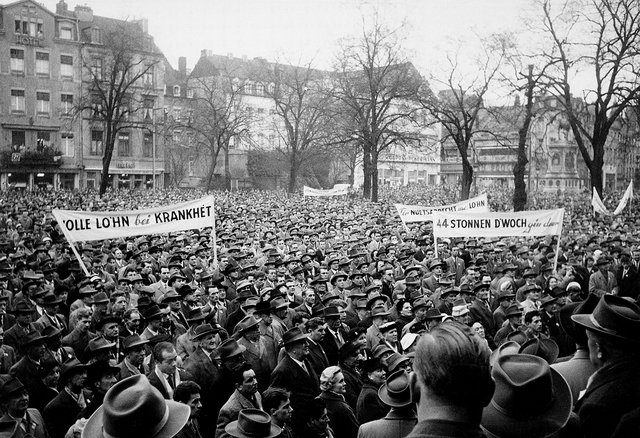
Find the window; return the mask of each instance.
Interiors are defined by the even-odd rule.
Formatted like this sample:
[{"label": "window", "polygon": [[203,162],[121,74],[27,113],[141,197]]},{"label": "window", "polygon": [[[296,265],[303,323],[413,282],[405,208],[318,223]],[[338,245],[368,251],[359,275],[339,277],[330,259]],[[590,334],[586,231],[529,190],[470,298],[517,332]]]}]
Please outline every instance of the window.
[{"label": "window", "polygon": [[36,143],[38,152],[39,151],[43,151],[43,150],[51,145],[51,133],[47,131],[38,131],[37,134],[37,141]]},{"label": "window", "polygon": [[87,172],[86,177],[86,187],[89,189],[94,189],[96,188],[97,172]]},{"label": "window", "polygon": [[99,156],[103,155],[103,130],[91,130],[91,140],[90,155]]},{"label": "window", "polygon": [[73,56],[69,55],[60,55],[60,71],[61,77],[66,78],[73,78],[74,73],[73,70]]},{"label": "window", "polygon": [[10,55],[11,59],[10,61],[11,71],[15,73],[24,73],[24,50],[20,49],[10,49]]},{"label": "window", "polygon": [[49,76],[50,71],[49,64],[49,53],[45,52],[36,52],[36,75]]},{"label": "window", "polygon": [[143,157],[145,157],[149,158],[153,156],[153,135],[150,133],[146,133],[144,134],[143,143]]},{"label": "window", "polygon": [[12,131],[12,151],[15,152],[20,152],[25,146],[25,141],[26,136],[25,131]]},{"label": "window", "polygon": [[102,111],[103,109],[102,102],[98,96],[93,96],[92,103],[92,113],[91,117],[95,119],[98,119],[102,118]]},{"label": "window", "polygon": [[153,119],[153,114],[154,100],[151,98],[144,98],[143,103],[143,120],[146,122],[151,122]]},{"label": "window", "polygon": [[19,16],[15,17],[14,26],[14,32],[17,34],[27,35],[32,37],[43,38],[44,36],[44,23],[43,19],[39,19],[31,17],[25,17]]},{"label": "window", "polygon": [[50,93],[46,92],[36,92],[36,105],[37,113],[41,115],[48,115],[50,111]]},{"label": "window", "polygon": [[244,84],[244,90],[243,90],[245,94],[253,94],[254,88],[253,84],[252,84],[248,82]]},{"label": "window", "polygon": [[256,94],[260,96],[262,96],[264,93],[264,88],[263,84],[258,83],[257,85],[256,83]]},{"label": "window", "polygon": [[70,115],[72,111],[73,107],[73,95],[71,94],[63,94],[65,93],[61,94],[61,114],[64,115]]},{"label": "window", "polygon": [[25,113],[25,90],[17,90],[13,89],[15,90],[11,90],[11,111],[14,113]]},{"label": "window", "polygon": [[176,85],[173,88],[173,96],[179,97],[181,92],[180,86]]},{"label": "window", "polygon": [[101,29],[97,28],[92,28],[91,31],[91,42],[95,44],[102,44],[102,36]]},{"label": "window", "polygon": [[187,97],[190,98],[194,98],[194,90],[189,88],[188,90],[187,88]]},{"label": "window", "polygon": [[94,80],[101,80],[102,78],[103,64],[103,60],[99,58],[93,58],[91,66],[91,70],[92,76]]},{"label": "window", "polygon": [[68,40],[72,40],[73,38],[73,30],[71,25],[66,23],[60,25],[59,37],[62,39]]},{"label": "window", "polygon": [[119,133],[118,136],[118,155],[122,157],[125,157],[130,156],[130,144],[129,133]]},{"label": "window", "polygon": [[74,137],[73,133],[61,133],[61,147],[60,147],[63,156],[71,157],[74,156],[74,148],[75,150],[74,141]]},{"label": "window", "polygon": [[154,69],[153,65],[149,66],[148,66],[146,71],[145,72],[142,77],[143,85],[146,86],[153,87],[154,81]]}]

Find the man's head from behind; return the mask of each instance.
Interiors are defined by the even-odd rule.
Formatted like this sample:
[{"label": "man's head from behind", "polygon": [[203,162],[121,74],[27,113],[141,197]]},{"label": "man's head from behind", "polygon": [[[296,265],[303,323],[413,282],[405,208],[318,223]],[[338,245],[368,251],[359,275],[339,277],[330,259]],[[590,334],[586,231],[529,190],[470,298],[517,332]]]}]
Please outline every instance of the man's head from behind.
[{"label": "man's head from behind", "polygon": [[490,376],[489,354],[478,337],[469,327],[456,322],[449,322],[439,325],[430,332],[423,335],[418,344],[414,361],[414,394],[419,394],[419,414],[428,406],[451,406],[459,408],[467,412],[468,421],[479,422],[483,407],[490,402],[494,389],[494,383]]}]

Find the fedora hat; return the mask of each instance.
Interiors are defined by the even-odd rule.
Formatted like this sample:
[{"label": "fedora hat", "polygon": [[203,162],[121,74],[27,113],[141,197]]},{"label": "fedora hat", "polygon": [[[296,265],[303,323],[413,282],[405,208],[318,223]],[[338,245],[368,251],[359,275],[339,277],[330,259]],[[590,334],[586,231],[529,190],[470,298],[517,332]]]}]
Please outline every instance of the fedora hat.
[{"label": "fedora hat", "polygon": [[394,321],[390,321],[383,324],[379,327],[380,332],[384,334],[385,333],[397,328],[396,322]]},{"label": "fedora hat", "polygon": [[236,340],[232,338],[228,338],[228,339],[221,343],[217,350],[221,360],[233,357],[243,353],[247,349],[243,346],[238,344]]},{"label": "fedora hat", "polygon": [[551,339],[531,339],[520,347],[519,353],[524,354],[528,354],[540,357],[546,360],[549,364],[553,364],[557,360],[559,352],[559,348],[556,342]]},{"label": "fedora hat", "polygon": [[92,300],[92,304],[104,304],[109,303],[109,299],[106,294],[105,292],[98,292],[93,296]]},{"label": "fedora hat", "polygon": [[110,342],[106,339],[102,337],[98,337],[89,341],[85,351],[89,353],[94,354],[103,350],[108,350],[112,348],[116,345],[114,342]]},{"label": "fedora hat", "polygon": [[399,366],[409,361],[411,359],[407,356],[402,354],[396,353],[394,353],[389,357],[388,362],[388,372],[393,373],[397,371]]},{"label": "fedora hat", "polygon": [[447,266],[445,262],[439,259],[435,259],[431,261],[429,265],[429,270],[432,270],[438,266],[444,269]]},{"label": "fedora hat", "polygon": [[247,315],[237,324],[235,328],[239,333],[243,333],[251,330],[256,329],[260,322],[254,315]]},{"label": "fedora hat", "polygon": [[373,357],[375,357],[379,358],[386,354],[390,354],[394,352],[386,343],[380,343],[373,349],[372,353]]},{"label": "fedora hat", "polygon": [[335,285],[336,281],[341,278],[346,280],[348,276],[347,275],[346,273],[342,271],[338,271],[337,273],[331,276],[330,280],[330,284]]},{"label": "fedora hat", "polygon": [[269,315],[271,312],[271,306],[269,302],[267,301],[260,301],[256,306],[256,308],[254,312],[254,314],[259,315]]},{"label": "fedora hat", "polygon": [[574,322],[571,317],[578,314],[591,314],[599,302],[599,297],[591,292],[583,302],[571,303],[562,306],[559,312],[559,323],[561,327],[567,335],[581,345],[587,346],[587,339],[585,329],[584,327]]},{"label": "fedora hat", "polygon": [[124,351],[127,351],[136,347],[142,346],[147,344],[150,342],[147,340],[143,339],[138,335],[137,334],[126,337],[123,342],[123,347]]},{"label": "fedora hat", "polygon": [[540,306],[541,308],[548,304],[551,304],[557,302],[557,298],[550,295],[547,295],[540,300]]},{"label": "fedora hat", "polygon": [[36,309],[31,305],[27,302],[23,300],[19,300],[14,306],[12,313],[17,314],[33,313]]},{"label": "fedora hat", "polygon": [[210,324],[204,324],[197,326],[194,331],[194,334],[192,338],[194,340],[198,340],[208,335],[213,333],[214,334],[219,332],[219,328],[217,326],[213,326]]},{"label": "fedora hat", "polygon": [[304,334],[300,328],[295,327],[289,330],[283,334],[282,339],[283,345],[287,345],[306,340],[309,337],[305,334]]},{"label": "fedora hat", "polygon": [[[168,313],[166,312],[161,310],[157,304],[152,304],[142,312],[142,315],[144,319],[148,321],[153,319],[161,317],[162,315]],[[168,308],[166,309],[170,311]]]},{"label": "fedora hat", "polygon": [[36,330],[34,330],[34,331],[26,335],[22,343],[22,347],[27,347],[31,345],[39,344],[43,344],[45,340],[45,338]]},{"label": "fedora hat", "polygon": [[272,423],[270,415],[259,409],[244,409],[239,412],[238,419],[225,426],[225,432],[233,437],[242,438],[271,438],[281,435],[282,429]]},{"label": "fedora hat", "polygon": [[339,359],[342,360],[346,359],[354,355],[361,350],[362,346],[361,344],[353,341],[349,341],[342,345],[339,350]]},{"label": "fedora hat", "polygon": [[330,317],[340,317],[341,314],[337,306],[329,306],[325,308],[324,309],[324,316],[325,318]]},{"label": "fedora hat", "polygon": [[521,346],[517,342],[513,341],[505,341],[492,352],[490,356],[490,366],[494,367],[493,366],[498,359],[503,356],[507,354],[518,354],[520,350]]},{"label": "fedora hat", "polygon": [[117,376],[121,368],[115,367],[110,365],[108,361],[104,360],[100,360],[92,363],[87,367],[87,376],[86,381],[88,387],[93,387],[93,383],[98,381],[102,377],[106,375],[111,374]]},{"label": "fedora hat", "polygon": [[382,317],[388,317],[390,314],[390,312],[386,310],[384,306],[375,306],[371,311],[371,318]]},{"label": "fedora hat", "polygon": [[427,300],[423,298],[420,298],[413,302],[412,309],[414,312],[420,308],[428,308],[429,306]]},{"label": "fedora hat", "polygon": [[161,303],[167,303],[171,301],[178,301],[182,298],[180,296],[175,290],[171,289],[162,296],[160,300]]},{"label": "fedora hat", "polygon": [[541,358],[525,354],[508,354],[498,358],[492,369],[492,376],[495,382],[495,390],[491,401],[483,410],[481,424],[490,434],[503,438],[529,436],[548,436],[560,430],[567,422],[571,414],[572,400],[570,387],[563,377]]},{"label": "fedora hat", "polygon": [[62,333],[62,329],[54,327],[53,325],[50,325],[43,328],[41,333],[43,337],[45,340],[49,340],[56,337]]},{"label": "fedora hat", "polygon": [[82,432],[82,438],[171,438],[181,430],[188,421],[190,414],[190,408],[185,404],[164,399],[160,392],[152,386],[144,375],[136,375],[124,379],[116,384],[106,393],[103,403],[88,420]]},{"label": "fedora hat", "polygon": [[410,405],[412,402],[412,395],[410,377],[406,370],[401,369],[388,376],[384,384],[378,389],[378,395],[381,401],[386,405],[392,407],[402,407]]},{"label": "fedora hat", "polygon": [[119,323],[121,322],[121,318],[116,315],[112,313],[104,313],[96,323],[96,327],[99,331],[105,324],[112,323]]},{"label": "fedora hat", "polygon": [[606,336],[635,343],[640,343],[640,307],[624,298],[611,295],[603,295],[591,314],[580,314],[572,315],[571,319],[588,330],[594,331]]},{"label": "fedora hat", "polygon": [[426,311],[425,315],[425,319],[428,320],[441,320],[447,314],[443,314],[436,308],[431,308]]},{"label": "fedora hat", "polygon": [[86,371],[87,365],[80,362],[77,358],[73,358],[68,360],[61,365],[60,372],[60,380],[64,381],[68,376]]},{"label": "fedora hat", "polygon": [[62,303],[63,301],[61,298],[57,297],[53,291],[49,291],[44,295],[43,300],[43,306],[54,306]]},{"label": "fedora hat", "polygon": [[206,316],[202,311],[201,307],[197,307],[197,308],[189,310],[186,316],[186,319],[189,324],[205,320]]},{"label": "fedora hat", "polygon": [[17,378],[8,374],[0,375],[0,400],[15,392],[24,388],[23,383]]},{"label": "fedora hat", "polygon": [[521,316],[523,312],[521,308],[516,304],[511,304],[505,311],[505,317],[510,318],[508,317],[517,316]]}]

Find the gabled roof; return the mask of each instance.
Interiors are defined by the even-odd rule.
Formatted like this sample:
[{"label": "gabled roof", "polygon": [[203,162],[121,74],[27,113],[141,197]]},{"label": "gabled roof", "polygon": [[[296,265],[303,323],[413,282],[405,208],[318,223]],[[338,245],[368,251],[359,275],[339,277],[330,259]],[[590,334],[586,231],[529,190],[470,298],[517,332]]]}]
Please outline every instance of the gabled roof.
[{"label": "gabled roof", "polygon": [[5,9],[13,7],[19,5],[23,3],[29,3],[35,6],[49,14],[53,16],[57,15],[52,11],[47,8],[43,5],[35,1],[31,0],[19,0],[14,2],[3,5],[0,5],[0,9]]}]

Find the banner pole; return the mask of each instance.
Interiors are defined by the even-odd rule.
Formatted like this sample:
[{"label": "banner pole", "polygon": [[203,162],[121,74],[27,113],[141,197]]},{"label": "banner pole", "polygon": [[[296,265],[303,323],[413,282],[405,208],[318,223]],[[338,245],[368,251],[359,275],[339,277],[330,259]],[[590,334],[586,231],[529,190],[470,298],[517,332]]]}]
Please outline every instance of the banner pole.
[{"label": "banner pole", "polygon": [[72,242],[67,239],[68,242],[82,269],[87,277],[89,277],[89,272],[82,260],[75,246]]},{"label": "banner pole", "polygon": [[215,200],[212,204],[212,223],[211,238],[213,253],[213,260],[216,270],[218,266],[217,246],[216,223]]}]

